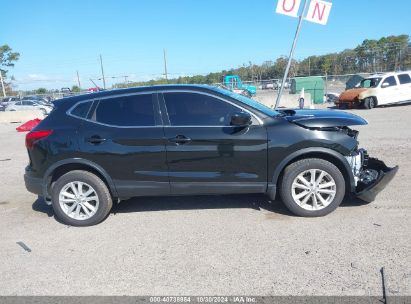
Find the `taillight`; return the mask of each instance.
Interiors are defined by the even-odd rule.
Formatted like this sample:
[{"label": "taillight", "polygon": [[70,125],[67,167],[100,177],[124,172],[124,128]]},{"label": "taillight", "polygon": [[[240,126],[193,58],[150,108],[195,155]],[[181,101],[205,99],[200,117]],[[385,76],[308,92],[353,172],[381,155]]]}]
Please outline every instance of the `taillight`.
[{"label": "taillight", "polygon": [[34,145],[35,142],[41,139],[48,137],[53,131],[51,130],[40,130],[38,131],[33,131],[29,132],[26,136],[25,144],[28,149],[32,149]]}]

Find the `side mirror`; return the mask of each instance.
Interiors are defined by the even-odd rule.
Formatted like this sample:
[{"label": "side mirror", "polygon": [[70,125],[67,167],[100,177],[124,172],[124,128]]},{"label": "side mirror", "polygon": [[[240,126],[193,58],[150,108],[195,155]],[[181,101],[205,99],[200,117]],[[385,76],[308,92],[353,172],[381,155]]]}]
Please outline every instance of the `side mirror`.
[{"label": "side mirror", "polygon": [[251,125],[252,121],[251,115],[249,113],[243,112],[237,112],[239,113],[234,113],[231,117],[231,124],[232,126],[245,127]]},{"label": "side mirror", "polygon": [[387,82],[384,82],[381,86],[381,88],[385,88],[391,85]]}]

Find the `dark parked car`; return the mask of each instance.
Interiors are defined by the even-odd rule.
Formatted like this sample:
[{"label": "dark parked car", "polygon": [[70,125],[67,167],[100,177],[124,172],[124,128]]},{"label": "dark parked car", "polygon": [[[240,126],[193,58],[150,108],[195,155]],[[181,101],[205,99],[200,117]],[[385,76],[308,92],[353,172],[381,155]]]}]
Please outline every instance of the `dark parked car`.
[{"label": "dark parked car", "polygon": [[323,216],[337,208],[347,193],[371,202],[394,176],[398,167],[390,168],[377,159],[369,157],[366,151],[358,147],[358,132],[347,126],[367,124],[365,120],[355,115],[335,110],[291,110],[275,111],[251,99],[217,87],[205,86],[172,85],[114,90],[61,99],[55,102],[55,110],[25,137],[31,163],[26,167],[25,180],[27,189],[45,198],[53,207],[56,217],[64,223],[79,226],[96,224],[107,216],[114,202],[137,196],[255,193],[266,193],[274,200],[278,191],[286,206],[294,213],[301,216]]}]

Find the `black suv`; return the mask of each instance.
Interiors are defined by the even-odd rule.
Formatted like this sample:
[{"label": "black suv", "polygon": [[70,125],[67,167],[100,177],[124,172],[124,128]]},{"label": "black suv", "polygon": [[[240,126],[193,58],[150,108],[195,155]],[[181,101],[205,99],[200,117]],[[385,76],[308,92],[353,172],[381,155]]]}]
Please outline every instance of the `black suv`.
[{"label": "black suv", "polygon": [[346,126],[367,124],[362,118],[345,112],[328,110],[288,110],[276,111],[248,98],[223,89],[209,86],[170,85],[114,90],[56,100],[53,112],[25,137],[30,160],[25,173],[25,182],[28,190],[41,196],[52,205],[57,218],[67,224],[78,226],[92,225],[100,222],[108,215],[114,202],[137,196],[256,193],[266,193],[274,200],[278,189],[284,204],[294,213],[301,216],[323,216],[337,208],[345,194],[353,194],[364,200],[372,201],[397,172],[398,167],[389,168],[382,162],[368,156],[365,150],[358,148],[358,132]]}]

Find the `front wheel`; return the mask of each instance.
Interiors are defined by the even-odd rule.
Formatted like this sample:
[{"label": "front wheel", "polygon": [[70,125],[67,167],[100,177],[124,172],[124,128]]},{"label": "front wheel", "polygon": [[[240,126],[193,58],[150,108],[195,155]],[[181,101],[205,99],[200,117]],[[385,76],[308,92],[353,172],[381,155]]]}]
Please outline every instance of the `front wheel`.
[{"label": "front wheel", "polygon": [[242,93],[242,95],[247,97],[250,98],[252,97],[252,95],[248,90],[244,90]]},{"label": "front wheel", "polygon": [[326,215],[332,212],[339,206],[343,199],[345,194],[345,181],[343,176],[339,169],[334,165],[326,160],[313,158],[309,159],[304,159],[291,164],[285,169],[281,182],[280,189],[280,194],[285,205],[291,212],[299,216],[310,217],[317,217]]},{"label": "front wheel", "polygon": [[372,109],[376,107],[376,101],[373,97],[369,97],[364,99],[364,107],[367,109]]},{"label": "front wheel", "polygon": [[63,223],[74,226],[88,226],[97,224],[106,218],[112,207],[112,197],[105,183],[97,176],[87,171],[75,170],[65,174],[58,179],[53,186],[52,191],[52,204],[56,217]]}]

